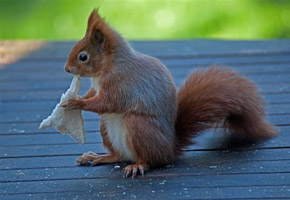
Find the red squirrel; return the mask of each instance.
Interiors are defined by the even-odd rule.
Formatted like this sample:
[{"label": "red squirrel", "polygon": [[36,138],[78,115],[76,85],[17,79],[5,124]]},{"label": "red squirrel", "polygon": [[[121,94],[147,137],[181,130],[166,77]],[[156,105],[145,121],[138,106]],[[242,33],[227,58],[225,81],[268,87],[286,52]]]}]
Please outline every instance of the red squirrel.
[{"label": "red squirrel", "polygon": [[216,124],[222,123],[224,128],[253,140],[263,139],[276,136],[276,130],[274,126],[268,123],[265,119],[264,101],[260,95],[252,81],[248,80],[238,73],[226,68],[212,67],[205,71],[198,70],[190,74],[177,92],[172,76],[165,66],[157,59],[133,50],[123,37],[106,23],[100,16],[97,10],[93,10],[89,17],[85,37],[75,45],[69,55],[65,68],[66,72],[83,77],[91,77],[91,89],[80,99],[74,100],[72,99],[62,105],[67,109],[79,109],[100,114],[100,130],[104,146],[108,151],[108,155],[99,155],[92,152],[85,153],[77,159],[78,164],[86,164],[89,160],[92,165],[125,161],[134,162],[123,169],[124,177],[130,176],[134,177],[139,173],[143,175],[145,170],[151,168],[172,163],[178,155],[182,154],[182,149],[193,143],[192,138],[202,131],[212,127]]}]

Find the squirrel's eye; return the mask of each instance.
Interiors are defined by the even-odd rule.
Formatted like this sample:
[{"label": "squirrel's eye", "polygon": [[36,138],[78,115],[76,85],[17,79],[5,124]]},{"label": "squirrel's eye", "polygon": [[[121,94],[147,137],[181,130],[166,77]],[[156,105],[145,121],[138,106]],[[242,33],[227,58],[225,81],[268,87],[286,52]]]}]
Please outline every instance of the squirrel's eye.
[{"label": "squirrel's eye", "polygon": [[84,53],[83,53],[79,55],[79,60],[84,62],[85,61],[88,59],[88,55]]},{"label": "squirrel's eye", "polygon": [[87,63],[89,61],[90,57],[90,55],[85,51],[81,51],[78,55],[78,60],[82,63]]}]

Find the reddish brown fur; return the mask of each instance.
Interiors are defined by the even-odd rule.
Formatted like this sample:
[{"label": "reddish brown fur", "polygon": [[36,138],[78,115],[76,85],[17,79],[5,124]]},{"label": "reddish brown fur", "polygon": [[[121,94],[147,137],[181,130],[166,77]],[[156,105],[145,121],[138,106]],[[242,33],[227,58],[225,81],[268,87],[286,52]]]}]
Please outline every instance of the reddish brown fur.
[{"label": "reddish brown fur", "polygon": [[238,134],[241,134],[253,140],[262,139],[276,136],[276,129],[265,121],[265,115],[264,107],[265,103],[253,83],[236,72],[225,68],[212,67],[206,71],[199,70],[189,75],[184,84],[180,89],[178,93],[178,115],[176,125],[177,143],[178,149],[180,149],[191,144],[191,138],[207,128],[212,127],[213,124],[222,123],[224,127]]},{"label": "reddish brown fur", "polygon": [[90,89],[83,97],[82,95],[82,99],[88,99],[94,97],[96,95],[96,91],[92,88],[90,88]]},{"label": "reddish brown fur", "polygon": [[131,114],[126,117],[126,125],[128,129],[129,133],[129,141],[133,148],[138,159],[142,161],[152,167],[154,166],[167,164],[173,162],[175,157],[174,153],[173,148],[169,148],[174,146],[173,141],[163,135],[161,130],[156,125],[151,117],[138,114]]},{"label": "reddish brown fur", "polygon": [[[126,176],[133,171],[133,177],[138,169],[142,172],[143,168],[171,163],[184,147],[191,144],[191,139],[199,133],[215,124],[223,123],[223,127],[254,140],[276,136],[276,132],[274,127],[265,121],[264,102],[253,83],[239,74],[229,69],[213,67],[206,71],[199,70],[189,75],[185,83],[178,92],[176,103],[176,89],[171,75],[163,64],[156,59],[145,55],[133,50],[120,35],[107,25],[95,9],[89,17],[86,37],[76,44],[69,56],[67,64],[65,68],[74,74],[97,78],[98,82],[98,93],[92,87],[82,100],[71,100],[63,105],[69,109],[80,109],[95,112],[101,115],[101,131],[104,145],[110,153],[106,158],[102,158],[102,162],[118,161],[124,158],[116,149],[125,144],[116,144],[110,141],[110,125],[117,127],[110,119],[110,115],[119,115],[123,117],[126,129],[122,136],[126,141],[129,151],[135,155],[130,155],[132,160],[137,161],[135,165],[130,165],[125,168]],[[78,54],[82,51],[89,52],[90,60],[86,63],[78,62]],[[90,153],[80,158],[84,161],[88,158],[95,158],[95,163],[99,162],[100,156]],[[104,41],[101,42],[95,38],[95,33],[99,31],[104,35]],[[102,120],[104,115],[110,120],[106,123]],[[119,132],[114,128],[113,131]]]}]

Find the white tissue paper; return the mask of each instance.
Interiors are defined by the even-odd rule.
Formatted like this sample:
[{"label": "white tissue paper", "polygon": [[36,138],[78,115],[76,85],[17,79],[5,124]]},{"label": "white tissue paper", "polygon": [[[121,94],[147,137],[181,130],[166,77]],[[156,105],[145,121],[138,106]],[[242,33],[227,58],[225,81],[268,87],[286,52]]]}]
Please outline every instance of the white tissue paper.
[{"label": "white tissue paper", "polygon": [[84,125],[83,118],[81,112],[81,110],[66,110],[62,107],[60,105],[65,102],[72,98],[73,99],[77,99],[78,97],[78,93],[80,88],[81,80],[79,76],[75,76],[73,79],[69,89],[67,90],[65,94],[62,94],[60,101],[56,106],[53,111],[52,114],[42,121],[39,127],[39,129],[45,129],[43,128],[53,127],[57,129],[60,133],[69,135],[73,138],[79,143],[84,144],[86,140],[84,130]]}]

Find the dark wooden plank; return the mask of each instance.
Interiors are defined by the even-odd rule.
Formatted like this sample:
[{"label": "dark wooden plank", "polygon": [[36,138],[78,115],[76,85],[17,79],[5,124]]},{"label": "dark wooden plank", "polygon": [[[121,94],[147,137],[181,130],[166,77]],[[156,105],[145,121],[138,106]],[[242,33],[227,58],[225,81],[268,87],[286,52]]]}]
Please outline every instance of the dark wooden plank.
[{"label": "dark wooden plank", "polygon": [[[196,154],[188,153],[184,156],[180,157],[177,161],[172,164],[159,169],[156,169],[148,172],[148,176],[166,176],[174,174],[202,175],[209,174],[244,174],[289,173],[290,169],[289,148],[288,151],[288,159],[279,159],[275,158],[271,160],[265,160],[271,158],[263,152],[259,152],[258,155],[265,155],[262,157],[258,157],[258,160],[255,160],[257,156],[253,156],[251,151],[246,151],[226,152],[220,153],[216,152],[212,152],[207,155],[197,152]],[[111,172],[121,169],[126,166],[126,163],[120,163],[96,166],[94,171],[89,167],[79,166],[74,163],[76,156],[60,156],[56,157],[46,157],[24,158],[17,158],[18,162],[24,159],[32,163],[15,169],[15,166],[6,165],[4,169],[0,171],[0,182],[6,183],[7,182],[52,180],[75,179],[80,179],[104,177],[108,177],[112,176]],[[69,171],[73,171],[74,173],[70,175]],[[11,163],[10,159],[4,159]]]},{"label": "dark wooden plank", "polygon": [[261,92],[266,93],[279,93],[277,94],[282,93],[289,93],[290,89],[290,84],[284,83],[275,83],[275,84],[259,85],[258,84],[258,88],[259,88]]},{"label": "dark wooden plank", "polygon": [[[270,74],[274,74],[289,73],[290,69],[290,64],[282,64],[277,63],[268,65],[263,64],[259,65],[260,64],[254,65],[228,65],[230,66],[216,65],[219,67],[223,67],[228,68],[241,73],[247,76],[248,75],[255,75]],[[195,65],[191,66],[169,66],[167,67],[171,73],[175,76],[181,74],[188,74],[193,71],[200,69],[205,70],[211,66],[209,65],[200,65],[196,66]],[[67,75],[62,75],[63,77]]]},{"label": "dark wooden plank", "polygon": [[203,65],[223,64],[230,65],[239,65],[244,64],[242,65],[249,64],[264,64],[285,63],[289,63],[290,60],[289,55],[285,54],[287,55],[273,55],[269,56],[265,55],[253,56],[247,56],[227,57],[223,57],[203,58],[189,58],[183,59],[185,58],[176,59],[172,59],[168,60],[162,59],[161,60],[165,65],[169,67],[172,66],[182,66]]},{"label": "dark wooden plank", "polygon": [[[61,144],[75,144],[76,142],[71,137],[67,135],[63,135],[57,132],[51,132],[53,133],[39,134],[32,134],[12,135],[0,135],[0,146],[25,146],[36,145],[43,144],[41,145]],[[98,143],[102,142],[102,140],[99,132],[87,132],[86,135],[87,143],[91,144],[95,143],[99,142]]]},{"label": "dark wooden plank", "polygon": [[[198,161],[194,164],[180,160],[173,165],[147,172],[147,176],[169,176],[175,174],[184,174],[192,176],[205,175],[218,175],[251,174],[280,174],[284,173],[288,175],[290,160],[274,161],[253,161],[249,162],[241,161],[237,159],[235,165],[228,162],[222,162],[216,163],[212,162],[202,163]],[[38,181],[61,180],[82,179],[101,178],[117,176],[117,173],[111,173],[120,171],[127,164],[122,163],[113,164],[96,166],[92,171],[92,167],[78,166],[51,168],[32,169],[14,170],[0,170],[0,183],[19,182]]]},{"label": "dark wooden plank", "polygon": [[210,199],[215,200],[225,200],[223,199],[237,200],[270,199],[281,200],[285,199],[289,199],[289,190],[290,190],[288,186],[262,186],[240,187],[234,187],[226,188],[222,187],[210,188],[190,188],[189,191],[187,187],[182,189],[173,187],[166,189],[163,187],[157,187],[157,189],[154,187],[148,189],[148,185],[144,190],[140,189],[144,187],[136,188],[133,192],[132,189],[128,192],[126,188],[117,191],[113,190],[109,192],[87,190],[86,192],[61,192],[39,193],[31,193],[11,195],[2,195],[3,200],[13,200],[24,199],[22,200],[30,199],[28,200],[35,199],[89,199],[87,200],[103,198],[104,199],[169,199],[167,200],[176,199],[183,199],[206,200]]},{"label": "dark wooden plank", "polygon": [[[1,194],[28,194],[33,192],[37,187],[37,193],[57,192],[86,192],[90,191],[95,193],[101,192],[105,194],[113,194],[123,196],[123,192],[131,194],[141,195],[144,197],[149,195],[153,197],[162,190],[166,190],[166,197],[170,193],[172,197],[176,197],[182,194],[187,194],[194,195],[196,190],[203,188],[213,192],[210,188],[218,191],[222,188],[228,188],[229,193],[227,197],[247,197],[251,197],[256,193],[254,188],[256,187],[269,188],[263,192],[272,191],[270,188],[275,188],[277,185],[283,193],[278,193],[278,191],[272,192],[277,196],[290,196],[290,191],[286,190],[281,190],[282,186],[288,186],[287,189],[289,188],[289,174],[261,174],[225,175],[208,175],[190,176],[186,175],[162,177],[152,177],[148,176],[144,178],[132,180],[124,179],[120,178],[120,172],[115,172],[116,176],[109,179],[108,178],[77,179],[67,180],[47,181],[12,183],[3,183],[6,189],[0,189]],[[241,193],[230,192],[234,189],[238,189],[239,187],[243,188],[247,188],[247,196],[246,196]],[[226,194],[222,193],[218,192],[221,198]],[[207,198],[209,195],[213,198],[212,194],[206,194]],[[257,195],[261,196],[261,190]]]},{"label": "dark wooden plank", "polygon": [[[279,115],[267,116],[267,120],[271,123],[277,126],[289,126],[289,122],[290,122],[289,116],[285,115],[281,114],[283,115]],[[287,110],[286,112],[288,112]]]},{"label": "dark wooden plank", "polygon": [[[242,54],[246,55],[251,54],[267,54],[267,52],[277,53],[284,52],[289,52],[289,40],[269,40],[251,41],[219,40],[195,40],[161,41],[133,41],[131,45],[139,51],[152,55],[157,54],[155,55],[166,56],[177,55],[186,56],[190,55],[197,56],[208,56],[215,55],[219,56],[224,55]],[[216,47],[218,47],[218,52],[216,48]]]},{"label": "dark wooden plank", "polygon": [[[30,90],[34,90],[43,91],[51,89],[61,89],[65,92],[68,88],[71,82],[71,79],[66,79],[68,80],[52,80],[33,82],[25,82],[19,81],[21,82],[16,81],[12,83],[7,82],[1,83],[0,88],[0,92],[6,93],[12,90],[16,90],[18,91],[25,92]],[[88,89],[90,86],[90,80],[87,78],[86,78],[82,80],[82,88],[84,88]]]},{"label": "dark wooden plank", "polygon": [[[242,150],[232,149],[224,150],[202,151],[186,151],[184,156],[180,156],[178,160],[168,167],[173,168],[178,167],[182,168],[183,163],[189,163],[192,167],[200,165],[204,165],[206,169],[215,169],[215,167],[209,167],[212,166],[216,166],[222,163],[227,163],[233,165],[228,167],[228,172],[231,172],[232,168],[237,168],[240,164],[240,162],[249,162],[249,166],[251,162],[262,161],[285,161],[289,160],[290,156],[290,150],[285,148],[276,148],[272,149],[260,149],[252,150],[248,149]],[[0,166],[0,170],[15,170],[36,169],[40,169],[44,168],[47,169],[54,168],[79,167],[75,163],[76,158],[84,152],[81,153],[70,155],[55,156],[31,157],[5,158],[1,159]],[[116,165],[112,164],[110,165],[102,165],[97,167],[96,170],[112,170],[110,169]],[[279,167],[286,167],[288,166],[282,165]],[[271,168],[271,165],[267,166]],[[282,168],[278,168],[282,170]],[[121,163],[117,164],[120,165]]]},{"label": "dark wooden plank", "polygon": [[[39,122],[35,122],[27,123],[19,122],[21,123],[16,123],[0,124],[0,134],[9,134],[7,135],[16,134],[34,133],[38,133],[43,134],[55,132],[56,131],[52,128],[45,129],[41,130],[38,129],[39,125]],[[96,121],[86,121],[85,124],[85,131],[88,132],[93,132],[99,130],[99,122],[98,120]]]},{"label": "dark wooden plank", "polygon": [[26,146],[4,147],[0,147],[0,158],[4,158],[27,157],[43,156],[60,155],[77,155],[83,153],[81,152],[86,152],[94,150],[98,153],[106,153],[106,151],[101,144],[88,144],[84,145],[76,144],[64,144],[60,145],[44,145]]},{"label": "dark wooden plank", "polygon": [[[34,111],[36,112],[30,111],[19,111],[15,110],[17,111],[5,112],[2,113],[4,114],[0,116],[0,123],[6,123],[25,122],[40,122],[44,119],[51,114],[52,111]],[[96,120],[98,119],[98,115],[96,113],[90,112],[83,112],[83,117],[86,121],[89,120]],[[26,105],[24,104],[23,104],[24,106]]]}]

